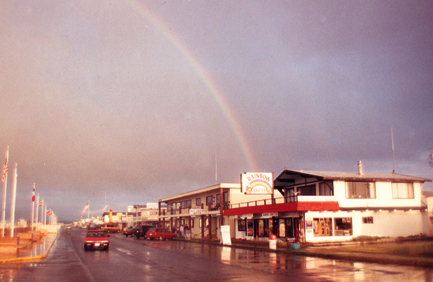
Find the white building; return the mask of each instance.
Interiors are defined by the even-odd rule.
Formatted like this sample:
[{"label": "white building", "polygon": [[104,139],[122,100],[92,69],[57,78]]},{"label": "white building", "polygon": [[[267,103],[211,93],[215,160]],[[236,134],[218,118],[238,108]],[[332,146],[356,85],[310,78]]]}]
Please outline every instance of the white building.
[{"label": "white building", "polygon": [[379,236],[390,237],[407,236],[423,234],[429,235],[429,217],[426,201],[422,200],[421,192],[423,183],[432,180],[423,178],[409,176],[393,173],[363,173],[361,163],[357,172],[303,171],[285,170],[274,180],[274,189],[280,191],[282,198],[275,198],[273,205],[265,205],[252,202],[246,207],[233,208],[224,211],[224,215],[236,219],[236,238],[257,239],[266,239],[272,234],[283,240],[294,240],[298,237],[300,242],[318,242],[345,241],[360,236]]}]

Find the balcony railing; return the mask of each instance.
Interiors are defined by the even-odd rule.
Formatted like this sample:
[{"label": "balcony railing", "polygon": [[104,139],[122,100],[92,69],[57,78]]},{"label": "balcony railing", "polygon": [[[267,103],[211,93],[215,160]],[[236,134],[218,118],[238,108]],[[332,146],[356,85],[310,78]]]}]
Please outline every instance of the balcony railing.
[{"label": "balcony railing", "polygon": [[[205,211],[203,212],[215,211],[219,211],[220,209],[220,204],[209,204],[207,205],[201,204],[201,206],[196,207],[180,208],[172,209],[168,211],[167,212],[168,215],[180,215],[184,214],[185,215],[190,213],[190,209],[202,209]],[[223,206],[223,210],[229,209],[230,207],[230,202],[228,203],[224,203]]]},{"label": "balcony railing", "polygon": [[280,197],[272,199],[265,199],[239,203],[233,204],[230,205],[230,209],[234,208],[249,207],[267,205],[278,204],[283,203],[296,202],[300,201],[301,202],[318,202],[333,201],[334,197],[332,196],[301,196],[296,195],[292,196],[289,196],[285,198],[284,197]]}]

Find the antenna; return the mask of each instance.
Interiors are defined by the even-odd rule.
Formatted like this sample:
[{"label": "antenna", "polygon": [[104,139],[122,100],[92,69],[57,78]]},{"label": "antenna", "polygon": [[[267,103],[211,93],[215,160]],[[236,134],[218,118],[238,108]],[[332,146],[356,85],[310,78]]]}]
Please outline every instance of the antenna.
[{"label": "antenna", "polygon": [[215,150],[215,184],[219,183],[218,182],[218,171],[217,156],[217,150]]},{"label": "antenna", "polygon": [[392,144],[392,148],[393,164],[393,168],[392,173],[396,172],[395,171],[395,160],[394,147],[393,132],[393,127],[391,127],[391,134]]}]

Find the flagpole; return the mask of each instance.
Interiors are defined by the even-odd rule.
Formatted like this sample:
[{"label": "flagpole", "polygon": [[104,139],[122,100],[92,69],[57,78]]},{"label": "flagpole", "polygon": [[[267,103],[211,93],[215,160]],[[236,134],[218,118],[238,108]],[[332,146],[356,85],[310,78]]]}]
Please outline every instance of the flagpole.
[{"label": "flagpole", "polygon": [[33,232],[34,222],[34,210],[35,194],[35,182],[33,186],[32,199],[32,206],[31,221],[31,229]]},{"label": "flagpole", "polygon": [[39,194],[38,192],[36,199],[36,208],[35,223],[37,229],[38,221],[38,214],[39,198]]},{"label": "flagpole", "polygon": [[89,218],[89,212],[90,208],[89,201],[88,202],[88,220]]},{"label": "flagpole", "polygon": [[[42,202],[41,209],[41,214],[40,223],[43,224],[43,210],[44,200],[40,201]],[[39,209],[39,205],[38,203],[38,207]]]},{"label": "flagpole", "polygon": [[2,180],[4,184],[4,191],[3,204],[3,208],[2,212],[3,212],[2,216],[3,220],[2,231],[2,237],[4,237],[5,231],[5,219],[6,203],[7,185],[8,166],[9,150],[9,146],[7,146],[7,150],[6,150],[4,170],[3,173]]},{"label": "flagpole", "polygon": [[46,225],[46,203],[44,202],[43,208],[44,206],[43,220],[43,224]]},{"label": "flagpole", "polygon": [[16,199],[17,181],[17,163],[15,163],[15,166],[13,182],[12,200],[11,215],[11,233],[10,237],[14,237],[15,219],[15,215]]}]

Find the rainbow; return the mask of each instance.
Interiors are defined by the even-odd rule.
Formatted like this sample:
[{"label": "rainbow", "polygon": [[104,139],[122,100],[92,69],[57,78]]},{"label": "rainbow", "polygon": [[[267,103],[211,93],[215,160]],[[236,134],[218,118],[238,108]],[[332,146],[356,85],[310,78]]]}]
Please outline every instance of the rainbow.
[{"label": "rainbow", "polygon": [[257,166],[254,160],[251,148],[250,148],[246,138],[229,104],[225,99],[221,92],[218,89],[216,84],[200,63],[193,55],[186,45],[179,40],[166,26],[166,25],[148,10],[143,3],[135,0],[125,0],[126,3],[136,12],[142,16],[156,28],[173,44],[188,61],[193,69],[201,80],[216,102],[230,126],[231,129],[235,135],[238,143],[249,167],[246,171],[257,171]]}]

